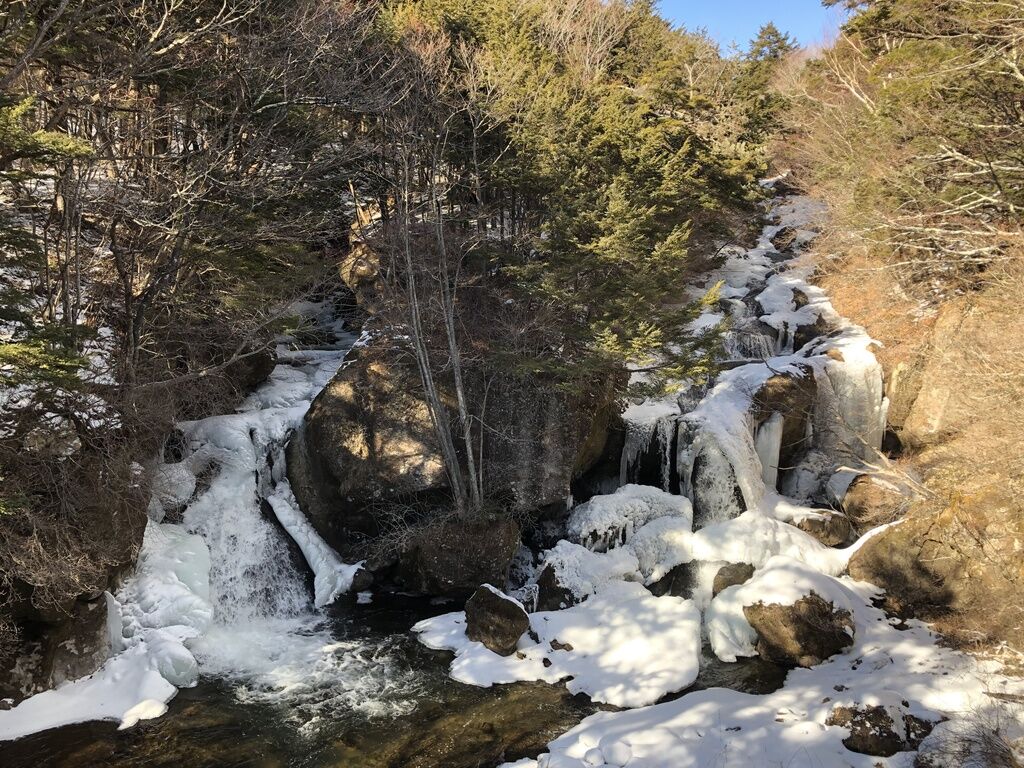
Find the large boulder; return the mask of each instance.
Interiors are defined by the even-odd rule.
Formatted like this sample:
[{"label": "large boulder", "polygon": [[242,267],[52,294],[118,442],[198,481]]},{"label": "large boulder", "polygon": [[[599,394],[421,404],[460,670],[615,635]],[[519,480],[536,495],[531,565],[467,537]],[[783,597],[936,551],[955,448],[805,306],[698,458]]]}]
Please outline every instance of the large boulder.
[{"label": "large boulder", "polygon": [[906,713],[897,707],[869,706],[837,706],[830,712],[825,725],[844,727],[851,732],[843,741],[844,746],[852,752],[879,757],[890,757],[900,752],[916,750],[934,727],[933,723]]},{"label": "large boulder", "polygon": [[[301,428],[288,445],[288,472],[294,492],[311,523],[328,542],[345,555],[363,555],[352,551],[352,543],[379,534],[381,513],[392,515],[398,507],[449,507],[448,480],[417,371],[412,366],[392,362],[393,351],[380,344],[354,350],[352,357],[314,401]],[[489,497],[510,511],[529,515],[550,508],[564,512],[572,481],[600,460],[615,411],[612,383],[602,382],[592,392],[569,396],[544,381],[497,378],[485,384],[473,369],[466,370],[467,397],[477,409],[486,403],[485,421],[491,426],[483,436],[483,475]],[[455,400],[442,393],[446,403]]]},{"label": "large boulder", "polygon": [[838,608],[814,592],[791,605],[769,604],[759,603],[744,607],[744,615],[757,634],[756,650],[763,659],[787,666],[813,667],[853,644],[854,629],[850,612]]},{"label": "large boulder", "polygon": [[520,543],[520,532],[516,523],[506,517],[482,516],[466,520],[454,519],[421,528],[412,536],[400,554],[397,577],[406,588],[421,593],[435,595],[469,595],[482,583],[505,584],[508,579],[510,565]]},{"label": "large boulder", "polygon": [[504,656],[508,656],[514,653],[519,639],[529,628],[529,618],[522,604],[487,583],[477,589],[465,605],[466,623],[466,635],[470,640],[479,642],[495,653]]},{"label": "large boulder", "polygon": [[444,491],[448,483],[426,402],[419,396],[413,369],[388,363],[376,350],[363,348],[351,352],[349,361],[314,400],[298,433],[290,441],[287,453],[287,468],[292,487],[309,521],[325,539],[343,551],[353,534],[374,535],[378,528],[372,507],[388,500]]}]

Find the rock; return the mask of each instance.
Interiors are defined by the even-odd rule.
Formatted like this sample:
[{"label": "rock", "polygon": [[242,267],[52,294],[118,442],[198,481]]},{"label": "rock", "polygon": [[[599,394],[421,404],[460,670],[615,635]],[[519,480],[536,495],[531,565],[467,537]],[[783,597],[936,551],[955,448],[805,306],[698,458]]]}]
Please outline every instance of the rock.
[{"label": "rock", "polygon": [[345,284],[353,294],[358,305],[362,310],[373,315],[379,308],[381,297],[381,287],[378,279],[380,272],[380,260],[378,254],[353,231],[350,237],[350,248],[339,261],[339,274]]},{"label": "rock", "polygon": [[793,227],[787,226],[783,226],[775,235],[771,237],[770,241],[779,253],[790,253],[793,249],[798,240],[799,235],[798,230]]},{"label": "rock", "polygon": [[[359,348],[312,404],[299,431],[289,443],[287,457],[289,479],[300,505],[316,531],[344,555],[363,556],[350,550],[354,542],[380,534],[379,514],[399,508],[449,508],[448,480],[417,371],[412,366],[393,363],[391,348],[383,345]],[[488,422],[502,427],[485,431],[483,473],[489,496],[510,511],[531,515],[550,506],[563,513],[571,484],[601,458],[615,409],[613,382],[600,382],[591,393],[570,396],[536,378],[524,383],[499,377],[488,384],[486,402]],[[471,368],[465,371],[468,399],[475,409],[483,400],[484,381]]]},{"label": "rock", "polygon": [[656,582],[648,586],[649,591],[657,597],[668,595],[687,598],[692,597],[694,584],[694,572],[696,564],[691,562],[677,565],[670,570],[666,575]]},{"label": "rock", "polygon": [[734,468],[721,450],[715,444],[706,444],[695,457],[688,485],[694,512],[694,531],[712,523],[736,517],[748,507],[737,480]]},{"label": "rock", "polygon": [[455,519],[426,527],[414,534],[400,557],[397,576],[407,589],[430,595],[464,595],[472,593],[482,583],[503,584],[507,581],[510,565],[520,543],[519,527],[507,517],[479,517],[471,520]]},{"label": "rock", "polygon": [[54,687],[64,682],[78,679],[94,673],[117,649],[114,644],[119,638],[112,637],[111,625],[119,634],[120,630],[120,614],[109,615],[112,609],[102,592],[99,598],[91,601],[76,601],[70,620],[60,625],[47,639],[50,647],[48,660],[46,664],[50,671],[49,687]]},{"label": "rock", "polygon": [[820,337],[828,335],[833,329],[831,325],[820,314],[813,323],[806,325],[801,325],[796,328],[794,332],[794,350],[798,350],[810,342]]},{"label": "rock", "polygon": [[514,653],[519,639],[529,628],[529,618],[523,606],[517,601],[488,584],[484,584],[477,589],[465,605],[466,621],[466,635],[470,640],[480,642],[493,652],[503,656],[509,656]]},{"label": "rock", "polygon": [[798,528],[812,536],[827,547],[837,547],[845,545],[850,539],[852,534],[852,526],[850,520],[844,515],[827,510],[818,510],[819,516],[805,518],[796,524]]},{"label": "rock", "polygon": [[850,751],[871,756],[890,757],[900,752],[916,750],[935,725],[930,722],[905,713],[895,722],[889,709],[899,712],[899,708],[888,708],[880,706],[860,706],[854,707],[840,706],[833,709],[826,721],[826,725],[848,728],[851,734],[842,742]]},{"label": "rock", "polygon": [[536,611],[550,611],[559,610],[570,607],[578,603],[578,599],[572,591],[562,586],[552,564],[547,564],[538,575],[537,584],[538,588],[536,606]]},{"label": "rock", "polygon": [[768,604],[760,603],[744,607],[744,615],[759,637],[756,646],[758,654],[764,659],[788,666],[812,667],[852,645],[854,629],[850,612],[839,609],[816,594],[812,593],[791,605]]},{"label": "rock", "polygon": [[841,507],[849,519],[860,529],[864,529],[891,522],[903,516],[913,499],[913,495],[891,483],[869,474],[860,474],[852,481],[841,500]]},{"label": "rock", "polygon": [[755,570],[752,565],[745,563],[736,563],[734,564],[728,564],[720,568],[713,581],[713,597],[717,595],[729,587],[741,585],[747,582],[753,575]]},{"label": "rock", "polygon": [[350,352],[350,360],[314,400],[299,431],[288,444],[287,467],[291,486],[310,523],[328,542],[344,553],[351,534],[375,535],[378,527],[371,507],[392,498],[419,496],[431,492],[443,492],[448,482],[426,403],[418,394],[415,371],[386,363],[375,351],[364,348]]},{"label": "rock", "polygon": [[349,593],[355,594],[369,590],[374,585],[374,577],[372,572],[368,568],[360,567],[353,576],[352,582],[349,588]]},{"label": "rock", "polygon": [[225,375],[235,389],[241,393],[249,393],[266,380],[270,375],[276,366],[277,362],[273,348],[267,347],[256,350],[249,350],[247,355],[232,363],[225,368]]}]

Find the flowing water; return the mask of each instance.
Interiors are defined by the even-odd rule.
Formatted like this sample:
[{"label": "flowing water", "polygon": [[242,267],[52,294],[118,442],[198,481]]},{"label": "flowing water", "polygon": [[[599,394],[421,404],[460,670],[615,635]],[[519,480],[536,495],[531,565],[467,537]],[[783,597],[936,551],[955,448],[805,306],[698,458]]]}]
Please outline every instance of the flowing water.
[{"label": "flowing water", "polygon": [[[309,698],[290,691],[271,696],[250,696],[238,679],[208,677],[195,687],[181,690],[165,716],[120,732],[114,723],[83,723],[37,734],[3,746],[4,768],[38,768],[42,766],[142,766],[187,768],[295,766],[305,768],[454,768],[487,767],[541,752],[547,743],[598,709],[584,696],[572,697],[563,687],[528,683],[481,688],[456,683],[447,676],[449,654],[425,649],[407,631],[416,620],[451,610],[453,605],[397,595],[377,598],[366,606],[345,598],[325,620],[324,629],[356,668],[351,679],[358,680],[360,672],[370,677],[394,677],[394,687],[359,693],[377,704],[371,708],[361,706],[343,689],[312,707]],[[758,694],[778,689],[786,673],[779,668],[755,659],[739,664],[724,664],[707,653],[700,679],[690,690],[721,685]]]}]

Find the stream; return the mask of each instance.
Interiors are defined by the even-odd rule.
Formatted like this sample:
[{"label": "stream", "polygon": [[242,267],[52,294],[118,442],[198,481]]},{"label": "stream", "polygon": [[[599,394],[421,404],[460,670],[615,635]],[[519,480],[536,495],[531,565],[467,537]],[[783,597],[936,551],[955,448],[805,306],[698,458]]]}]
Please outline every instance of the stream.
[{"label": "stream", "polygon": [[[571,696],[563,687],[534,682],[481,688],[454,682],[448,675],[449,653],[427,650],[408,631],[412,623],[452,608],[452,603],[435,605],[421,598],[388,595],[363,606],[343,597],[326,618],[329,634],[368,675],[380,675],[380,666],[386,667],[392,684],[376,690],[372,706],[354,707],[327,695],[316,701],[295,692],[252,698],[244,684],[222,678],[204,679],[196,687],[180,689],[165,715],[121,731],[111,722],[85,722],[35,734],[2,746],[5,768],[37,768],[41,766],[169,766],[199,768],[291,766],[305,768],[356,766],[368,768],[418,768],[490,766],[540,753],[546,744],[598,709],[584,696]],[[753,693],[766,693],[780,686],[786,672],[754,658],[738,664],[723,664],[708,653],[700,680],[689,690],[723,685]]]}]

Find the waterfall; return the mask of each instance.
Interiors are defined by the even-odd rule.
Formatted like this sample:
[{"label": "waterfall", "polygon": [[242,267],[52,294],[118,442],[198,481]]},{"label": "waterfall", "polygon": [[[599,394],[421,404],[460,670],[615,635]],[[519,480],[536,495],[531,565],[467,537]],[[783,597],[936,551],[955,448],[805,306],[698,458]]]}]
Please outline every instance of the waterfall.
[{"label": "waterfall", "polygon": [[[285,472],[284,445],[303,419],[314,397],[335,376],[356,338],[341,331],[326,305],[310,305],[300,308],[325,328],[335,330],[337,341],[324,349],[294,350],[284,343],[278,347],[278,364],[266,382],[242,404],[238,412],[180,424],[185,444],[176,463],[157,465],[155,474],[176,487],[162,489],[164,497],[187,502],[179,524],[159,523],[165,512],[159,497],[151,505],[153,535],[165,540],[176,530],[191,548],[204,546],[209,588],[202,593],[212,610],[201,631],[189,633],[183,640],[201,675],[227,680],[242,701],[262,700],[288,704],[287,715],[303,728],[315,728],[321,717],[350,711],[368,715],[405,713],[411,706],[406,694],[412,685],[411,677],[392,658],[386,646],[336,637],[336,627],[317,609],[347,589],[358,566],[346,566],[307,523],[295,503]],[[155,626],[180,623],[175,607],[147,585],[131,581],[120,594],[126,612],[144,626],[154,626],[153,612],[169,614]],[[163,546],[158,562],[175,562],[175,552]],[[148,529],[142,555],[158,543]],[[310,592],[307,570],[314,571],[314,593]]]}]

